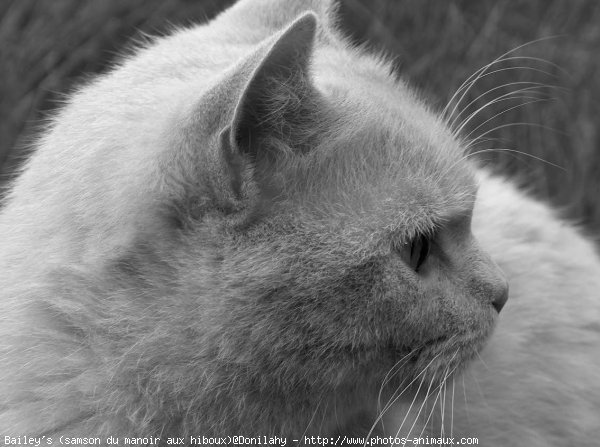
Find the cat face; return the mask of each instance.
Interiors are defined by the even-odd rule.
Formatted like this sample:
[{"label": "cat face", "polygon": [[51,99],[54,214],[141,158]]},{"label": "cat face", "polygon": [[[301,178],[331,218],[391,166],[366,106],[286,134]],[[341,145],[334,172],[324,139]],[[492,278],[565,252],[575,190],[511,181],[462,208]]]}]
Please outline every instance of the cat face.
[{"label": "cat face", "polygon": [[[222,333],[219,355],[229,363],[244,366],[246,372],[263,392],[286,394],[298,387],[315,395],[330,395],[358,388],[378,388],[386,374],[395,367],[395,381],[406,385],[415,378],[443,378],[470,359],[490,335],[496,317],[507,297],[507,284],[498,268],[479,247],[469,228],[477,188],[471,169],[454,137],[397,81],[382,75],[378,66],[373,72],[349,71],[341,81],[337,64],[327,61],[328,55],[314,50],[316,18],[308,13],[265,43],[211,89],[200,104],[193,103],[188,109],[209,108],[222,119],[207,126],[204,113],[188,121],[184,129],[185,141],[195,140],[203,131],[219,156],[213,163],[200,215],[183,224],[193,241],[187,259],[206,257],[206,240],[217,261],[214,287],[218,302],[210,303],[216,333]],[[194,261],[187,275],[193,276]],[[220,94],[226,84],[228,95]]]}]

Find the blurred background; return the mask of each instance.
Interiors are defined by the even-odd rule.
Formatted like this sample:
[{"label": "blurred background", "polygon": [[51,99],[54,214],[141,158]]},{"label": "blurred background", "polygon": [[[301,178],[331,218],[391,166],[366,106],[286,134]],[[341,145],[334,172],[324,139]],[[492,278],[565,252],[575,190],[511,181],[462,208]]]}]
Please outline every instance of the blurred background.
[{"label": "blurred background", "polygon": [[[511,176],[534,195],[553,204],[561,214],[579,223],[591,235],[600,236],[600,3],[596,0],[341,0],[341,27],[356,42],[385,53],[394,60],[397,72],[419,90],[433,108],[442,111],[462,84],[479,69],[493,62],[476,82],[467,83],[447,108],[456,129],[466,138],[477,139],[472,148],[481,162]],[[174,26],[204,22],[234,2],[226,0],[0,0],[0,185],[7,183],[29,151],[41,121],[60,105],[61,97],[93,74],[104,72],[129,43],[142,33],[164,35]]]}]

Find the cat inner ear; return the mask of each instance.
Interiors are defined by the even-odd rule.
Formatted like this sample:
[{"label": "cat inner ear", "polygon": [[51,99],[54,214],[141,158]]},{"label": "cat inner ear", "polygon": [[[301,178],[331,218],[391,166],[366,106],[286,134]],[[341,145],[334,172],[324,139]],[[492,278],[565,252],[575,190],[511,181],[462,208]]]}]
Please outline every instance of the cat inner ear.
[{"label": "cat inner ear", "polygon": [[306,13],[297,19],[281,32],[265,53],[258,53],[253,70],[242,88],[229,125],[221,134],[221,145],[224,159],[229,167],[232,175],[232,187],[239,192],[242,172],[248,160],[252,163],[256,175],[266,175],[282,157],[287,157],[308,151],[316,131],[318,107],[316,103],[318,96],[310,80],[309,67],[316,31],[316,16],[312,13]]}]

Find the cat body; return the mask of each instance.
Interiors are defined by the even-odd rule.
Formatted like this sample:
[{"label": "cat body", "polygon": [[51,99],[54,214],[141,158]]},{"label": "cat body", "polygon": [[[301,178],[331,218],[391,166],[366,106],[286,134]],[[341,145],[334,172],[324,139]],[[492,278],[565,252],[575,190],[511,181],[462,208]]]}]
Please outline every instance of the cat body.
[{"label": "cat body", "polygon": [[[238,434],[290,436],[343,433],[366,412],[374,423],[379,388],[390,377],[392,392],[419,377],[435,384],[459,371],[478,354],[490,336],[507,297],[506,278],[485,251],[489,251],[507,273],[516,294],[514,310],[500,315],[498,332],[482,355],[498,378],[476,364],[463,376],[487,384],[494,396],[455,404],[457,430],[471,431],[471,409],[498,401],[497,410],[510,405],[520,386],[547,391],[536,379],[506,377],[520,365],[540,372],[551,388],[560,376],[543,375],[546,361],[563,359],[562,353],[551,356],[553,320],[534,319],[540,305],[559,312],[577,339],[580,333],[597,340],[593,280],[581,284],[579,271],[597,272],[598,262],[589,243],[552,217],[548,210],[481,172],[464,155],[460,142],[402,81],[395,79],[387,62],[350,47],[332,26],[333,8],[328,2],[242,0],[208,24],[175,32],[124,59],[113,71],[78,90],[58,114],[6,198],[0,216],[0,318],[0,432],[10,435],[182,436]],[[579,291],[577,300],[589,300],[590,311],[582,320],[568,304],[551,299],[561,290]],[[549,337],[538,356],[529,356],[529,320]],[[589,367],[595,360],[586,354],[567,358],[567,368],[581,360],[581,382],[597,375]],[[556,261],[555,236],[579,259]],[[579,389],[565,388],[573,407],[580,409]],[[597,410],[597,396],[589,391],[586,402]],[[406,412],[410,399],[401,399],[396,412]],[[505,391],[506,379],[519,385],[513,392]],[[498,418],[498,430],[515,419]],[[577,274],[564,273],[567,263]]]}]

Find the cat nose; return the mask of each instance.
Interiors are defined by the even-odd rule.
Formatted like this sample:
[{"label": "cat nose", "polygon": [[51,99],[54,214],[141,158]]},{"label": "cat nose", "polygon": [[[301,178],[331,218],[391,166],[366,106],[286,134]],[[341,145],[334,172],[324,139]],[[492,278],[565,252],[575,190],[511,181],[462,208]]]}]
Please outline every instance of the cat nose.
[{"label": "cat nose", "polygon": [[509,288],[507,280],[503,280],[503,284],[500,286],[498,291],[496,291],[495,295],[492,300],[492,304],[498,313],[501,311],[508,299],[508,292]]}]

